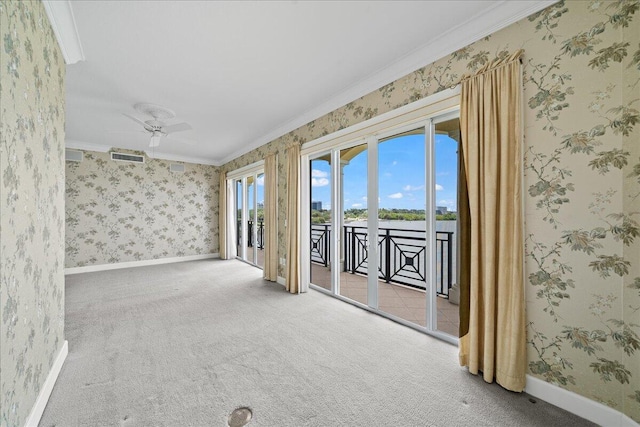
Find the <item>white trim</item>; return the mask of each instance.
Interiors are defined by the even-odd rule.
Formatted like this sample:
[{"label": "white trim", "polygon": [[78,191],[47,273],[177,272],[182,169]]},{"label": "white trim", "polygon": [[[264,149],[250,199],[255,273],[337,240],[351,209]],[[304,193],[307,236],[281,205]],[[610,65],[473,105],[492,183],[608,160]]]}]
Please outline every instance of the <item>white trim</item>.
[{"label": "white trim", "polygon": [[65,148],[80,150],[89,151],[99,152],[104,153],[109,152],[112,148],[112,146],[96,144],[89,143],[81,141],[69,139],[65,139]]},{"label": "white trim", "polygon": [[125,262],[110,264],[104,264],[88,266],[68,268],[65,269],[65,275],[69,275],[92,272],[104,271],[118,269],[164,264],[207,259],[219,258],[219,253],[213,253],[211,254],[207,254],[193,255],[181,257],[174,257],[146,260]]},{"label": "white trim", "polygon": [[277,283],[285,287],[286,287],[286,279],[284,277],[278,276],[277,277],[276,283]]},{"label": "white trim", "polygon": [[301,154],[312,154],[324,150],[328,151],[341,144],[359,139],[371,134],[377,137],[380,132],[389,132],[394,128],[415,123],[423,122],[428,118],[443,114],[453,109],[459,109],[460,86],[453,89],[447,89],[396,109],[316,139],[304,144],[301,149]]},{"label": "white trim", "polygon": [[74,16],[70,1],[52,0],[43,0],[42,2],[59,45],[66,64],[74,64],[79,61],[84,61],[85,58]]},{"label": "white trim", "polygon": [[560,408],[584,418],[599,425],[610,427],[627,427],[638,426],[638,424],[626,415],[610,407],[573,392],[527,374],[526,381],[525,392],[530,395],[552,404]]},{"label": "white trim", "polygon": [[[379,310],[379,287],[378,283],[379,279],[380,258],[379,235],[379,220],[378,216],[379,208],[379,141],[375,135],[370,135],[365,137],[364,141],[367,145],[367,217],[368,252],[367,275],[367,305],[375,310]],[[333,262],[331,267],[335,269],[340,268]],[[347,254],[345,250],[345,263]],[[337,232],[333,235],[340,236]],[[339,271],[336,276],[339,278]],[[345,211],[340,210],[341,213]]]},{"label": "white trim", "polygon": [[225,157],[219,161],[224,164],[282,136],[357,99],[370,93],[456,51],[498,31],[520,20],[557,2],[552,0],[514,1],[504,0],[487,9],[480,14],[456,26],[441,34],[438,38],[432,39],[425,45],[411,52],[399,60],[380,70],[376,70],[369,76],[362,79],[357,83],[323,103],[309,110],[265,134],[260,138]]},{"label": "white trim", "polygon": [[233,179],[237,179],[243,177],[247,175],[252,175],[256,172],[264,172],[264,160],[261,160],[239,168],[232,171],[227,172],[227,180]]},{"label": "white trim", "polygon": [[54,362],[35,402],[25,424],[25,427],[37,427],[43,414],[60,372],[68,354],[68,341],[65,340]]},{"label": "white trim", "polygon": [[[304,290],[308,292],[308,285],[310,281],[311,272],[308,260],[308,255],[311,251],[311,244],[310,239],[301,239],[299,240],[300,262],[300,283]],[[310,210],[312,191],[300,191],[299,208],[299,213],[302,224],[311,224],[311,214]],[[300,176],[305,177],[309,176],[310,162],[308,155],[301,155],[300,162]],[[302,255],[307,253],[307,256]]]},{"label": "white trim", "polygon": [[154,151],[144,150],[145,154],[152,159],[158,159],[172,161],[176,161],[194,164],[199,164],[215,166],[220,166],[220,163],[210,159],[198,157],[177,155],[169,153],[165,153]]}]

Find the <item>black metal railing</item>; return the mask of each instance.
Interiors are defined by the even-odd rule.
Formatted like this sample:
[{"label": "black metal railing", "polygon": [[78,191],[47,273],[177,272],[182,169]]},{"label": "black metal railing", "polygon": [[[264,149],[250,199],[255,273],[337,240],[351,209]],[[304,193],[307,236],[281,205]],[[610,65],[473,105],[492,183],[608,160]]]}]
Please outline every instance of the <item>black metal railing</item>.
[{"label": "black metal railing", "polygon": [[[426,239],[424,230],[409,230],[389,228],[380,228],[378,240],[379,254],[378,266],[380,279],[388,283],[396,283],[415,288],[425,289],[426,277]],[[366,227],[344,225],[343,230],[343,243],[344,267],[343,271],[351,273],[367,274],[368,262],[368,235]],[[448,298],[449,290],[453,283],[453,232],[436,231],[436,286],[437,294]],[[312,224],[311,229],[311,261],[325,266],[329,266],[330,258],[329,242],[331,230],[329,224]]]},{"label": "black metal railing", "polygon": [[[257,223],[256,237],[258,249],[264,249],[264,221],[260,218]],[[254,223],[251,219],[247,224],[247,247],[254,247],[254,235],[253,231]],[[241,221],[237,221],[237,244],[240,248],[241,245],[242,233],[242,225]]]},{"label": "black metal railing", "polygon": [[330,225],[326,224],[324,225],[314,225],[311,229],[311,261],[322,265],[326,267],[330,262],[330,252],[329,248],[330,240]]}]

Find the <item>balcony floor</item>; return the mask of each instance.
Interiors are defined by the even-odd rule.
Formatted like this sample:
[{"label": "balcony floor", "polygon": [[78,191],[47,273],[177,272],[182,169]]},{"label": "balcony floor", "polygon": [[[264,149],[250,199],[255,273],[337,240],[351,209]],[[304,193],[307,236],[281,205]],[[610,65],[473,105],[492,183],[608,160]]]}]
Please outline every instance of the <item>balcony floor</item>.
[{"label": "balcony floor", "polygon": [[[378,281],[378,289],[379,309],[385,312],[421,326],[426,326],[426,298],[425,291],[390,283]],[[437,330],[458,337],[459,320],[458,306],[451,303],[445,298],[437,297]],[[342,272],[340,276],[340,295],[367,305],[367,278],[361,275]],[[312,262],[311,277],[311,283],[329,290],[331,286],[330,269]]]},{"label": "balcony floor", "polygon": [[[385,312],[421,326],[426,326],[426,300],[425,291],[395,284],[378,281],[379,310]],[[450,303],[448,299],[437,297],[437,330],[457,337],[459,326],[459,313],[457,305]],[[367,278],[361,275],[342,272],[340,276],[341,292],[342,296],[367,305]],[[311,283],[326,289],[330,291],[331,286],[330,269],[321,265],[312,263],[311,278]],[[264,264],[264,251],[258,248],[256,263],[261,269]],[[253,248],[249,248],[250,261],[253,261]]]}]

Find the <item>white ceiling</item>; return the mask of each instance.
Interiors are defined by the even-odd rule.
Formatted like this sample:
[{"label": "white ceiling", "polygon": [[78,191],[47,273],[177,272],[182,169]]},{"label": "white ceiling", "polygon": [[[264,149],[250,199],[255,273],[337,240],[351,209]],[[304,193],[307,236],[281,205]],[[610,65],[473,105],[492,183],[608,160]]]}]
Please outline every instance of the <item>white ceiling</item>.
[{"label": "white ceiling", "polygon": [[138,102],[156,103],[174,110],[178,116],[167,124],[187,121],[194,129],[174,134],[175,138],[190,140],[194,145],[164,139],[153,155],[171,159],[221,164],[333,110],[406,74],[548,5],[551,1],[465,1],[285,1],[281,2],[131,1],[71,1],[85,61],[67,66],[67,147],[102,149],[114,147],[149,151],[149,134],[134,132],[142,128],[121,114],[125,113],[148,120],[132,108]]}]

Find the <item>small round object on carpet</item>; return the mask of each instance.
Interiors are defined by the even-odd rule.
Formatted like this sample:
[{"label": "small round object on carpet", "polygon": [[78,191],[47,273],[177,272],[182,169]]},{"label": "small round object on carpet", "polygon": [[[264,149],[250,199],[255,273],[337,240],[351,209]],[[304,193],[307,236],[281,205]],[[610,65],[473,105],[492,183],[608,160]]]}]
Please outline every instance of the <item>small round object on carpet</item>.
[{"label": "small round object on carpet", "polygon": [[229,415],[228,422],[229,427],[242,427],[248,424],[251,420],[253,415],[251,409],[247,407],[241,407],[236,409]]}]

